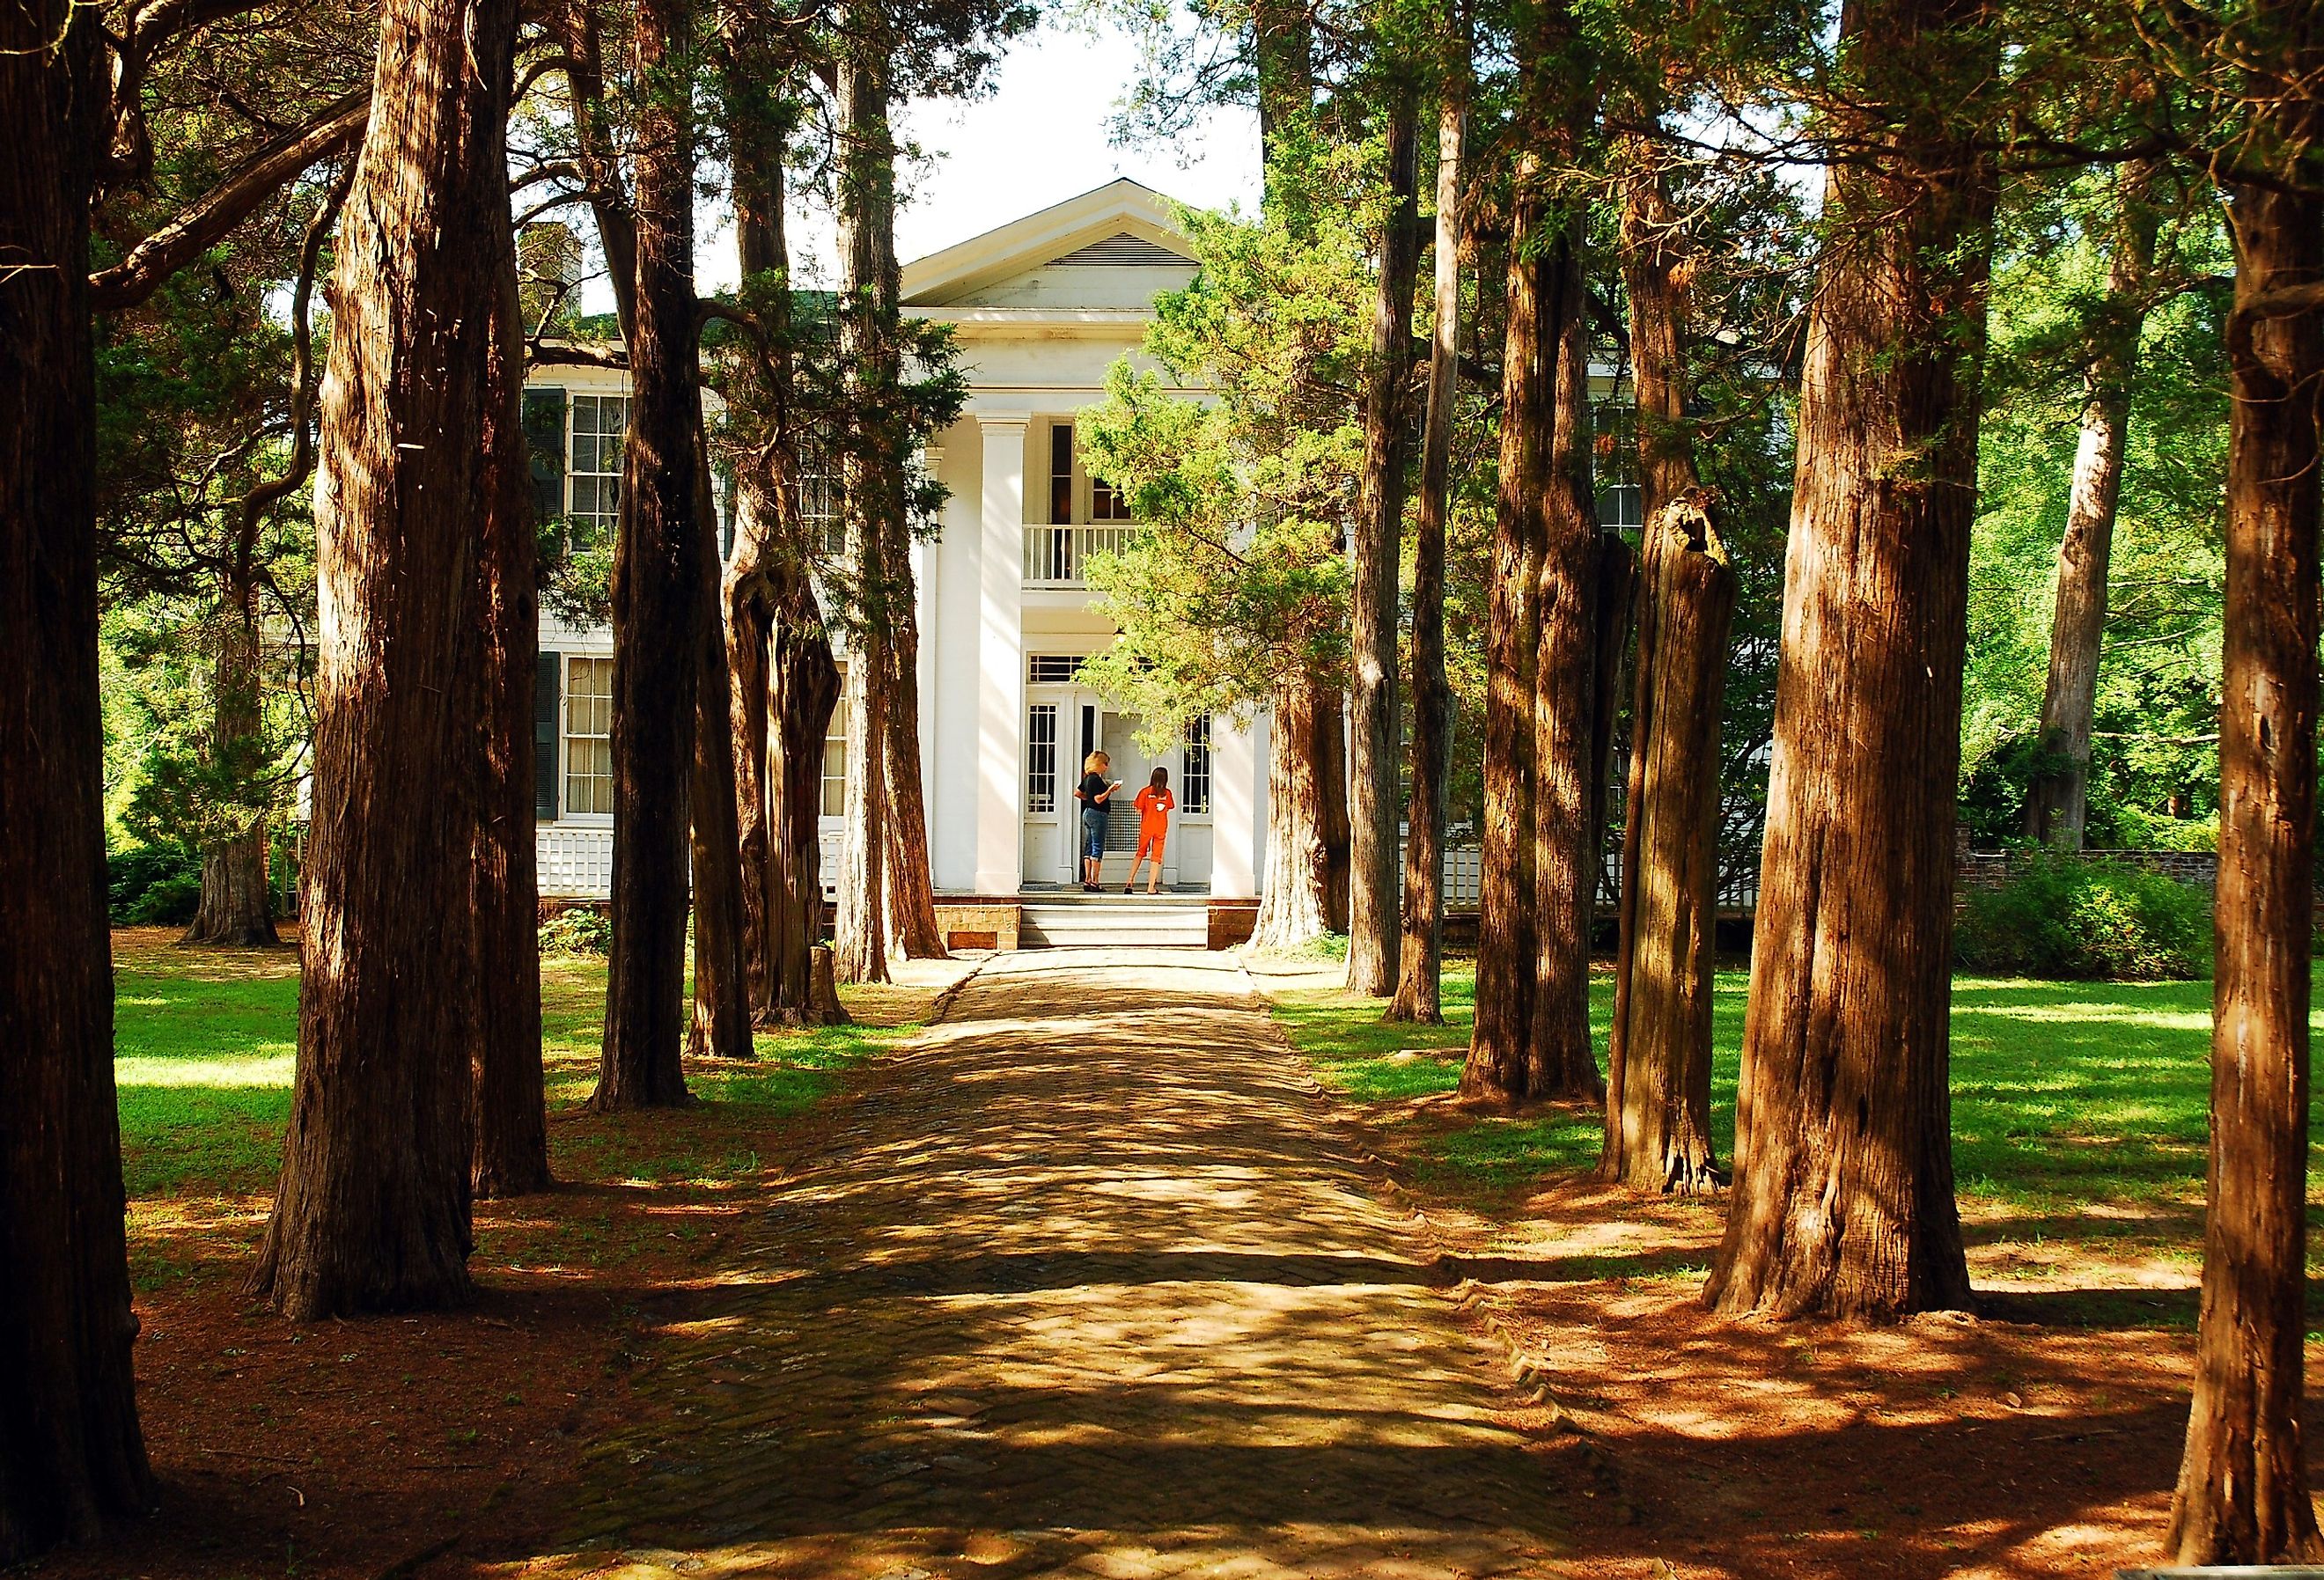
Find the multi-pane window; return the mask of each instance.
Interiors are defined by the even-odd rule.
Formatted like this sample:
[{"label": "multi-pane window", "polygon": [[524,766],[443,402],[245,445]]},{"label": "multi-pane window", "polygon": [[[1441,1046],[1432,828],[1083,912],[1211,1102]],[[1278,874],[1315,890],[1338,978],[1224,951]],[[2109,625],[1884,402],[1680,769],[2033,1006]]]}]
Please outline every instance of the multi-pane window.
[{"label": "multi-pane window", "polygon": [[818,445],[803,446],[799,457],[800,470],[795,486],[795,498],[800,524],[808,542],[820,542],[828,555],[838,555],[844,549],[844,491],[837,464],[828,450]]},{"label": "multi-pane window", "polygon": [[1209,715],[1197,715],[1186,722],[1183,744],[1183,767],[1180,804],[1184,813],[1206,813],[1210,811],[1211,768],[1211,723]]},{"label": "multi-pane window", "polygon": [[576,541],[610,541],[618,517],[622,465],[622,446],[630,404],[626,397],[578,394],[572,396],[568,522]]},{"label": "multi-pane window", "polygon": [[1082,661],[1078,656],[1069,654],[1035,653],[1028,657],[1028,684],[1069,684],[1077,678]]},{"label": "multi-pane window", "polygon": [[613,661],[609,658],[576,657],[568,659],[565,702],[566,810],[571,814],[612,814],[613,808],[610,731]]},{"label": "multi-pane window", "polygon": [[1091,504],[1090,519],[1093,523],[1128,522],[1131,520],[1128,497],[1111,484],[1093,476],[1091,485]]},{"label": "multi-pane window", "polygon": [[1054,704],[1032,704],[1028,716],[1027,808],[1028,812],[1054,812],[1056,806],[1058,707]]},{"label": "multi-pane window", "polygon": [[1638,479],[1637,408],[1629,401],[1607,401],[1593,407],[1594,442],[1592,447],[1591,466],[1598,518],[1602,528],[1637,528],[1642,526],[1642,494]]},{"label": "multi-pane window", "polygon": [[829,818],[845,816],[846,781],[848,753],[845,720],[846,707],[844,702],[834,709],[824,744],[822,765],[821,815]]}]

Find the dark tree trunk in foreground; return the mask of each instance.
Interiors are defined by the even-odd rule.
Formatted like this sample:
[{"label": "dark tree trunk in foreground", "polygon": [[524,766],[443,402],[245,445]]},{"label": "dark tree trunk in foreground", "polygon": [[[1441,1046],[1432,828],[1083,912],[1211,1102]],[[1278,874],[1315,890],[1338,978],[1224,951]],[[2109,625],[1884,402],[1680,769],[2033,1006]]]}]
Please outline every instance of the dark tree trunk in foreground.
[{"label": "dark tree trunk in foreground", "polygon": [[[1996,69],[1994,36],[1975,0],[1877,0],[1851,14],[1845,42],[1869,79],[1836,134],[1888,144],[1862,161],[1832,165],[1823,210],[1840,236],[1821,268],[1804,367],[1762,881],[1738,1110],[1735,1195],[1707,1296],[1721,1311],[1878,1318],[1967,1305],[1969,1293],[1950,1162],[1948,1022],[1954,884],[1953,842],[1969,531],[1976,501],[1977,380],[1995,178],[1970,145],[1962,108]],[[1899,129],[1874,121],[1884,96],[1896,102]]]},{"label": "dark tree trunk in foreground", "polygon": [[830,982],[832,954],[822,943],[826,904],[823,892],[821,836],[823,755],[829,722],[841,694],[839,671],[820,610],[803,568],[793,564],[777,605],[779,640],[774,657],[772,752],[768,771],[772,802],[766,925],[770,933],[770,1020],[778,1024],[843,1024],[847,1019]]},{"label": "dark tree trunk in foreground", "polygon": [[687,1042],[687,1055],[740,1060],[754,1058],[743,940],[743,886],[733,731],[733,702],[720,593],[721,571],[714,535],[706,528],[715,516],[706,461],[699,474],[700,519],[706,526],[696,537],[701,562],[700,606],[696,642],[698,658],[696,728],[691,786],[694,938],[693,997]]},{"label": "dark tree trunk in foreground", "polygon": [[1598,1101],[1604,1094],[1592,1048],[1588,1005],[1590,939],[1598,875],[1596,733],[1600,616],[1600,536],[1586,482],[1591,430],[1580,224],[1571,223],[1559,250],[1556,294],[1545,301],[1545,347],[1554,346],[1554,371],[1545,381],[1554,399],[1541,502],[1542,549],[1536,601],[1538,643],[1533,698],[1535,974],[1525,1095],[1527,1098]]},{"label": "dark tree trunk in foreground", "polygon": [[[2324,1557],[2305,1468],[2301,1426],[2303,1378],[2318,615],[2319,395],[2324,389],[2324,199],[2248,186],[2235,192],[2231,213],[2236,249],[2236,298],[2227,333],[2234,394],[2228,471],[2220,815],[2208,1210],[2194,1396],[2169,1542],[2181,1564],[2264,1564]],[[2322,128],[2312,115],[2283,131],[2293,143],[2313,147]],[[2299,57],[2311,75],[2323,51],[2312,39]]]},{"label": "dark tree trunk in foreground", "polygon": [[1458,395],[1462,153],[1471,63],[1467,13],[1456,5],[1458,39],[1450,51],[1440,112],[1434,252],[1434,313],[1416,530],[1411,653],[1410,778],[1398,985],[1387,1020],[1440,1024],[1443,897],[1442,867],[1452,708],[1444,651],[1445,530],[1449,508],[1451,431]]},{"label": "dark tree trunk in foreground", "polygon": [[1407,456],[1406,389],[1410,379],[1411,324],[1418,249],[1416,214],[1418,84],[1406,72],[1391,88],[1386,132],[1387,171],[1391,206],[1381,235],[1370,352],[1364,393],[1364,455],[1353,541],[1353,680],[1350,944],[1346,981],[1350,991],[1382,998],[1395,992],[1401,935],[1397,904],[1400,724],[1397,698],[1398,578]]},{"label": "dark tree trunk in foreground", "polygon": [[1607,1108],[1601,1177],[1642,1190],[1696,1193],[1719,1183],[1710,1124],[1720,716],[1736,580],[1698,482],[1686,408],[1686,237],[1663,189],[1658,148],[1643,135],[1626,138],[1621,246],[1640,430],[1640,476],[1646,513],[1618,923],[1615,1007],[1609,1030]]},{"label": "dark tree trunk in foreground", "polygon": [[1270,712],[1268,761],[1268,817],[1261,894],[1250,946],[1259,955],[1296,952],[1330,930],[1327,860],[1319,827],[1323,799],[1315,772],[1314,712],[1319,694],[1335,706],[1336,693],[1321,691],[1299,676],[1292,676],[1278,688]]},{"label": "dark tree trunk in foreground", "polygon": [[2131,175],[2121,180],[2120,231],[2109,265],[2107,318],[2096,331],[2061,544],[2040,738],[2044,758],[2029,788],[2024,825],[2025,836],[2062,849],[2080,850],[2083,842],[2096,693],[2107,603],[2111,546],[2123,474],[2129,415],[2154,224]]},{"label": "dark tree trunk in foreground", "polygon": [[305,928],[298,1067],[276,1203],[252,1283],[253,1293],[295,1319],[443,1306],[469,1298],[473,1056],[483,1030],[471,864],[481,762],[484,646],[475,501],[493,490],[503,444],[521,447],[518,371],[505,356],[506,317],[488,309],[514,287],[504,139],[516,29],[515,0],[392,0],[383,10],[371,119],[341,224],[317,527],[323,636],[316,688],[315,785],[301,911]]},{"label": "dark tree trunk in foreground", "polygon": [[611,892],[613,932],[599,1081],[589,1104],[601,1112],[687,1103],[681,1059],[690,811],[705,559],[696,539],[707,530],[699,516],[697,439],[701,417],[694,324],[693,153],[685,106],[675,102],[665,79],[687,56],[693,16],[688,0],[641,0],[636,17],[636,51],[641,73],[654,85],[639,111],[635,217],[637,253],[631,407],[612,594],[615,650],[611,736],[615,827]]},{"label": "dark tree trunk in foreground", "polygon": [[[265,825],[260,823],[204,852],[200,901],[197,913],[180,942],[188,946],[277,947],[281,941],[273,924]],[[263,651],[252,579],[229,577],[215,671],[214,749],[224,760],[247,762],[263,735],[261,670]]]},{"label": "dark tree trunk in foreground", "polygon": [[884,285],[883,260],[893,260],[894,157],[883,60],[873,59],[881,32],[867,5],[855,5],[849,13],[857,22],[851,51],[839,64],[839,93],[843,118],[840,218],[846,299],[840,328],[853,432],[845,462],[846,583],[853,598],[844,690],[847,764],[845,820],[834,951],[836,978],[849,984],[889,981],[891,933],[887,877],[890,808],[883,763],[888,743],[889,661],[886,651],[894,617],[886,512],[902,503],[890,494],[885,458],[890,443],[886,402],[894,394],[897,349],[884,307],[894,300]]},{"label": "dark tree trunk in foreground", "polygon": [[1673,501],[1656,512],[1646,527],[1625,835],[1616,1004],[1609,1041],[1603,1178],[1643,1191],[1695,1193],[1718,1184],[1710,1115],[1720,716],[1728,639],[1736,595],[1735,575],[1701,496]]},{"label": "dark tree trunk in foreground", "polygon": [[0,16],[0,115],[13,153],[0,167],[0,254],[22,266],[0,280],[0,1255],[11,1273],[0,1299],[0,1564],[13,1563],[152,1508],[154,1493],[134,1399],[132,1315],[114,1067],[113,992],[106,894],[97,569],[94,364],[88,290],[89,203],[106,96],[100,19],[95,9],[34,0]]},{"label": "dark tree trunk in foreground", "polygon": [[1539,499],[1545,478],[1541,420],[1547,403],[1541,339],[1545,289],[1563,289],[1525,245],[1544,222],[1537,155],[1524,150],[1517,155],[1507,282],[1499,486],[1489,570],[1481,845],[1474,1026],[1459,1091],[1466,1100],[1511,1106],[1525,1098],[1535,975],[1532,792],[1534,680],[1538,652],[1536,600],[1541,557]]},{"label": "dark tree trunk in foreground", "polygon": [[1313,783],[1316,807],[1314,827],[1324,888],[1324,912],[1328,931],[1345,935],[1350,924],[1352,835],[1349,801],[1349,767],[1344,688],[1318,682],[1309,685],[1307,702],[1307,772]]},{"label": "dark tree trunk in foreground", "polygon": [[524,350],[513,250],[508,273],[493,295],[496,310],[491,375],[497,392],[480,448],[483,466],[476,525],[478,598],[482,618],[477,803],[472,873],[479,976],[479,1032],[473,1061],[475,1133],[471,1184],[479,1198],[506,1197],[546,1188],[551,1182],[547,1141],[540,978],[534,704],[539,651],[538,545],[531,505],[529,451],[520,421]]}]

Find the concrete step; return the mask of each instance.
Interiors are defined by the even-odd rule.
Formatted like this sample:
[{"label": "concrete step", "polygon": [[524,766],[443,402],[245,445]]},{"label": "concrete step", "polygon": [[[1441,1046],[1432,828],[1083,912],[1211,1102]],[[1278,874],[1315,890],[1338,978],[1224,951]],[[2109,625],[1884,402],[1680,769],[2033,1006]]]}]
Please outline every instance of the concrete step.
[{"label": "concrete step", "polygon": [[1208,942],[1208,909],[1199,896],[1175,902],[1167,896],[1130,898],[1074,894],[1071,900],[1028,901],[1021,910],[1019,939],[1022,947],[1206,947]]}]

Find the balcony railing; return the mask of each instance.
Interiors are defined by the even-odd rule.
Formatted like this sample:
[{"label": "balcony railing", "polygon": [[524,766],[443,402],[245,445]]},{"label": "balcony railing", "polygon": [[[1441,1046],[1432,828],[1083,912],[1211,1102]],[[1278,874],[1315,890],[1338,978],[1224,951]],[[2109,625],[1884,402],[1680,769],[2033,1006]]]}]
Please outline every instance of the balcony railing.
[{"label": "balcony railing", "polygon": [[1027,588],[1085,587],[1085,565],[1090,554],[1118,552],[1127,546],[1137,528],[1129,522],[1088,525],[1036,525],[1025,527],[1023,583]]}]

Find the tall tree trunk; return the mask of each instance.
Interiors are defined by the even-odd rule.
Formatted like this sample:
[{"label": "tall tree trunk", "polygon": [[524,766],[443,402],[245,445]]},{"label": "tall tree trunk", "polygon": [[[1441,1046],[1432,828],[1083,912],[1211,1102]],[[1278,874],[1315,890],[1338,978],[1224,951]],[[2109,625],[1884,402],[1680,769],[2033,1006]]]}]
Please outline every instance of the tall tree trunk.
[{"label": "tall tree trunk", "polygon": [[[180,942],[189,946],[276,947],[281,943],[273,924],[268,874],[266,827],[263,820],[204,852],[200,901],[196,915]],[[245,574],[227,576],[215,671],[213,749],[221,761],[253,767],[263,735],[262,644],[252,577]]]},{"label": "tall tree trunk", "polygon": [[1330,930],[1327,864],[1319,828],[1323,799],[1315,769],[1314,714],[1318,695],[1335,708],[1338,694],[1314,688],[1304,677],[1293,676],[1278,687],[1271,708],[1268,762],[1268,806],[1264,875],[1250,947],[1259,955],[1296,952]]},{"label": "tall tree trunk", "polygon": [[733,729],[733,702],[720,593],[721,568],[710,524],[716,518],[706,449],[699,474],[699,520],[706,529],[696,534],[701,568],[696,651],[698,656],[696,732],[691,788],[694,938],[693,996],[687,1043],[687,1055],[742,1061],[754,1058],[742,924],[744,873],[742,866]]},{"label": "tall tree trunk", "polygon": [[1693,1193],[1718,1183],[1710,1119],[1720,716],[1727,644],[1737,588],[1731,567],[1701,494],[1673,501],[1656,511],[1646,529],[1625,835],[1617,1000],[1610,1036],[1602,1178],[1643,1191]]},{"label": "tall tree trunk", "polygon": [[1591,916],[1585,920],[1585,948],[1594,947],[1597,904],[1601,893],[1612,790],[1613,738],[1618,719],[1624,666],[1636,621],[1639,576],[1638,555],[1617,529],[1599,531],[1593,605],[1594,645],[1590,741],[1590,816],[1585,847]]},{"label": "tall tree trunk", "polygon": [[538,556],[528,448],[519,418],[525,353],[513,251],[508,272],[495,291],[492,377],[512,393],[484,437],[477,525],[477,598],[482,620],[477,799],[472,845],[473,899],[480,986],[479,1030],[472,1061],[474,1141],[471,1186],[479,1198],[507,1197],[543,1189],[552,1183],[547,1141],[540,969],[534,688],[539,660]]},{"label": "tall tree trunk", "polygon": [[646,88],[637,118],[635,327],[630,339],[632,395],[612,591],[615,650],[611,735],[614,819],[611,903],[613,931],[599,1081],[589,1104],[600,1112],[687,1104],[680,1043],[688,892],[689,784],[697,726],[696,704],[704,602],[697,447],[701,413],[694,319],[693,143],[683,75],[693,36],[691,0],[641,0],[636,14],[635,55]]},{"label": "tall tree trunk", "polygon": [[316,522],[322,636],[316,690],[315,783],[301,911],[305,926],[299,1057],[277,1198],[252,1281],[252,1292],[294,1319],[443,1306],[469,1298],[473,1056],[482,1032],[471,860],[482,740],[484,633],[474,503],[495,488],[506,446],[521,457],[521,368],[509,362],[502,304],[514,286],[514,246],[506,193],[505,136],[516,30],[515,0],[391,0],[383,7],[371,118],[341,226]]},{"label": "tall tree trunk", "polygon": [[838,68],[842,125],[841,225],[846,302],[840,327],[852,433],[845,461],[846,560],[853,602],[844,688],[847,750],[846,817],[835,935],[835,976],[846,983],[887,982],[892,938],[886,873],[890,811],[884,764],[890,698],[887,648],[894,618],[886,513],[902,503],[890,494],[886,457],[891,446],[890,416],[885,407],[896,383],[896,344],[887,310],[896,298],[884,281],[883,261],[892,261],[894,154],[880,23],[863,0],[850,6],[852,47]]},{"label": "tall tree trunk", "polygon": [[2098,676],[2107,610],[2111,546],[2122,479],[2128,421],[2155,226],[2153,213],[2137,189],[2144,184],[2127,171],[2120,182],[2119,231],[2109,263],[2106,316],[2095,332],[2065,525],[2058,559],[2058,579],[2041,725],[2042,763],[2029,787],[2024,824],[2026,836],[2065,850],[2079,850],[2083,843]]},{"label": "tall tree trunk", "polygon": [[773,1003],[775,945],[770,919],[776,873],[772,822],[780,796],[772,775],[770,708],[773,679],[770,664],[774,622],[770,570],[775,549],[770,541],[774,494],[755,457],[738,467],[735,494],[735,546],[722,579],[720,593],[728,684],[741,888],[742,943],[748,1003],[754,1024],[768,1025]]},{"label": "tall tree trunk", "polygon": [[[2310,977],[2319,620],[2319,403],[2324,375],[2324,199],[2253,185],[2236,189],[2230,213],[2236,250],[2236,295],[2227,333],[2233,390],[2228,477],[2220,757],[2221,799],[2208,1205],[2194,1396],[2169,1542],[2182,1565],[2265,1564],[2324,1557],[2305,1468],[2301,1421],[2304,1388]],[[2280,110],[2286,143],[2314,148],[2324,116]],[[2324,51],[2311,35],[2296,59],[2311,77]]]},{"label": "tall tree trunk", "polygon": [[0,167],[0,254],[18,266],[0,283],[0,1256],[11,1272],[0,1298],[0,1564],[10,1564],[152,1508],[155,1497],[135,1408],[133,1372],[134,1317],[126,1265],[113,1038],[113,988],[106,901],[96,515],[94,359],[88,286],[90,199],[106,102],[101,19],[95,8],[33,0],[0,15],[0,122],[14,152]]},{"label": "tall tree trunk", "polygon": [[1397,704],[1398,577],[1407,457],[1407,402],[1418,238],[1416,219],[1418,83],[1406,70],[1391,88],[1386,134],[1390,209],[1383,223],[1364,404],[1364,454],[1353,544],[1353,660],[1351,863],[1348,986],[1353,992],[1383,998],[1395,991],[1401,934],[1397,908],[1399,708]]},{"label": "tall tree trunk", "polygon": [[1640,476],[1646,517],[1618,932],[1615,1004],[1610,1030],[1602,1178],[1639,1189],[1693,1193],[1718,1183],[1710,1119],[1720,711],[1736,580],[1697,481],[1686,402],[1687,240],[1664,189],[1657,146],[1643,134],[1624,137],[1621,248],[1641,438]]},{"label": "tall tree trunk", "polygon": [[1803,380],[1794,510],[1787,559],[1766,845],[1738,1110],[1735,1197],[1707,1294],[1722,1311],[1879,1318],[1966,1305],[1970,1295],[1952,1182],[1948,1078],[1956,790],[1969,527],[1975,507],[1978,370],[1995,179],[1967,112],[1998,66],[1982,0],[1872,0],[1851,14],[1841,42],[1866,77],[1830,131],[1864,154],[1831,166],[1823,209],[1837,236],[1821,267]]},{"label": "tall tree trunk", "polygon": [[781,1024],[841,1024],[848,1019],[834,993],[824,991],[816,972],[826,910],[821,873],[823,755],[830,719],[841,695],[840,675],[820,610],[802,566],[793,559],[779,585],[779,643],[774,656],[773,740],[768,774],[773,799],[768,899],[771,980],[770,1020]]},{"label": "tall tree trunk", "polygon": [[1458,395],[1462,164],[1472,49],[1468,8],[1456,1],[1440,108],[1434,248],[1434,311],[1416,519],[1411,646],[1410,773],[1398,986],[1387,1020],[1440,1024],[1443,895],[1442,870],[1452,709],[1445,664],[1443,616],[1446,522],[1449,511],[1451,433]]},{"label": "tall tree trunk", "polygon": [[919,651],[915,577],[911,564],[908,523],[900,504],[903,479],[898,476],[889,490],[899,501],[890,527],[888,585],[893,589],[890,638],[882,649],[886,670],[886,724],[881,765],[887,787],[890,842],[886,864],[890,913],[896,943],[907,957],[919,959],[949,957],[935,912],[927,818],[923,792],[918,666]]},{"label": "tall tree trunk", "polygon": [[1331,932],[1345,935],[1350,926],[1352,831],[1349,802],[1349,767],[1344,688],[1318,682],[1310,685],[1307,709],[1308,774],[1313,783],[1317,811],[1312,827],[1323,877],[1326,924]]},{"label": "tall tree trunk", "polygon": [[1545,479],[1541,420],[1546,404],[1542,337],[1545,290],[1560,291],[1533,243],[1545,219],[1538,154],[1522,147],[1516,157],[1508,267],[1499,482],[1489,574],[1486,651],[1488,688],[1483,747],[1483,796],[1474,1025],[1459,1090],[1464,1099],[1508,1106],[1525,1099],[1535,976],[1532,772],[1535,670],[1538,654],[1536,596],[1542,554],[1539,500]]},{"label": "tall tree trunk", "polygon": [[637,217],[625,190],[613,121],[606,108],[603,54],[595,0],[560,0],[552,14],[562,53],[577,164],[587,191],[622,339],[628,343],[635,335],[638,250]]},{"label": "tall tree trunk", "polygon": [[1554,407],[1540,504],[1542,545],[1536,599],[1538,644],[1532,703],[1533,753],[1535,975],[1525,1091],[1528,1098],[1598,1101],[1603,1095],[1589,1022],[1589,949],[1600,859],[1593,829],[1598,802],[1594,721],[1598,691],[1600,535],[1585,483],[1592,422],[1588,395],[1587,326],[1579,219],[1570,220],[1558,248],[1555,287],[1542,339],[1554,345]]}]

